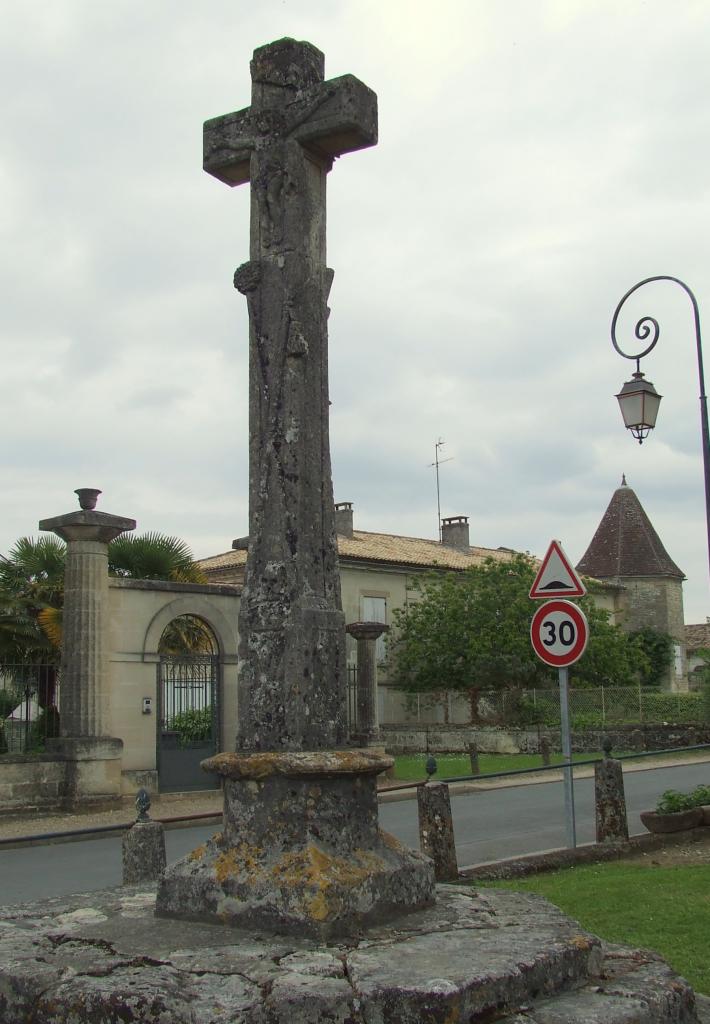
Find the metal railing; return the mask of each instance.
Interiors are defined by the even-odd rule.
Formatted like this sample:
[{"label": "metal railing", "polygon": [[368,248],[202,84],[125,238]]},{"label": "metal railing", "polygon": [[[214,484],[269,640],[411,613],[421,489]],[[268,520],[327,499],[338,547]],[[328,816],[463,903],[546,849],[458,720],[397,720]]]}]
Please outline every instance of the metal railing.
[{"label": "metal railing", "polygon": [[59,735],[59,692],[60,684],[58,668],[54,665],[18,663],[14,664],[0,664],[0,754],[13,755],[43,752],[47,738]]},{"label": "metal railing", "polygon": [[[593,758],[568,762],[562,761],[548,765],[541,765],[523,769],[511,769],[498,772],[494,772],[439,778],[435,772],[426,778],[420,780],[387,786],[386,792],[393,792],[410,789],[414,789],[425,784],[430,779],[448,784],[486,781],[492,779],[560,771],[566,768],[578,768],[598,764],[603,756],[600,754]],[[710,750],[710,743],[680,747],[664,748],[648,751],[613,755],[614,759],[622,761],[678,754],[695,751]]]}]

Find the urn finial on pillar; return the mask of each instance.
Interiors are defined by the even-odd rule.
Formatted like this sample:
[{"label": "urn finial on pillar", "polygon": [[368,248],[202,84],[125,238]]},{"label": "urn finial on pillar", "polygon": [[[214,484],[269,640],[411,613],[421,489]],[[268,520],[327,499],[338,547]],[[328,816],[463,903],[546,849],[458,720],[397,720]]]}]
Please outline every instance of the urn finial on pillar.
[{"label": "urn finial on pillar", "polygon": [[81,509],[86,510],[93,510],[96,506],[98,497],[102,492],[100,489],[90,488],[77,488],[74,493],[78,496]]}]

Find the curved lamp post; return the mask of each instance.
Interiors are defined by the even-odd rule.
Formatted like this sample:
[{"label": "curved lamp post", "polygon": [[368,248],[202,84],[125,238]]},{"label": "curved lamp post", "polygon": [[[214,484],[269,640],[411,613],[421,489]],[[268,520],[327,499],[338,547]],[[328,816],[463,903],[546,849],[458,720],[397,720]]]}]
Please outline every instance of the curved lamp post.
[{"label": "curved lamp post", "polygon": [[613,346],[622,357],[636,361],[636,370],[617,395],[625,425],[640,444],[654,427],[661,399],[651,382],[646,380],[640,369],[640,360],[654,348],[660,336],[659,322],[651,316],[643,316],[636,324],[634,332],[636,338],[641,342],[650,341],[646,348],[636,355],[626,354],[619,345],[616,336],[616,326],[620,311],[627,299],[639,289],[647,284],[658,281],[670,281],[680,286],[688,296],[693,307],[700,392],[701,426],[709,558],[710,560],[710,435],[704,377],[699,310],[696,298],[690,288],[678,278],[667,275],[659,275],[644,279],[627,291],[616,307],[611,326],[611,338]]}]

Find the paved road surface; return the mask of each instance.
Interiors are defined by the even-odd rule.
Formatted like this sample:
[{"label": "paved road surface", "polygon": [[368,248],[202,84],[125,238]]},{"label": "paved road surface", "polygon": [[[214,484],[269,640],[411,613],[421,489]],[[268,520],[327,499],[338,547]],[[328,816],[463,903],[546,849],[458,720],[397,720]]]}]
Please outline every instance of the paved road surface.
[{"label": "paved road surface", "polygon": [[[463,794],[452,799],[459,866],[566,846],[561,782],[513,787]],[[0,852],[0,904],[17,903],[80,891],[88,891],[119,884],[121,879],[121,839],[111,838],[38,846]],[[669,788],[687,790],[701,782],[710,784],[710,764],[699,764],[628,773],[624,776],[631,834],[644,831],[638,816],[641,810],[653,808],[660,792]],[[416,800],[381,804],[380,815],[383,827],[411,846],[418,846]],[[575,782],[575,795],[578,843],[594,841],[593,781],[589,779]],[[215,825],[166,831],[168,860],[174,860],[197,846],[216,830]]]}]

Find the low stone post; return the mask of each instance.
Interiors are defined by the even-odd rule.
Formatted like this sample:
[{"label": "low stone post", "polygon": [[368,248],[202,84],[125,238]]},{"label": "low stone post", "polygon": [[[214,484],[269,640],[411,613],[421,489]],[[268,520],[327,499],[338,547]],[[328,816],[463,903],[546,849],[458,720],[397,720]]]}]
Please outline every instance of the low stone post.
[{"label": "low stone post", "polygon": [[122,533],[135,528],[135,520],[95,511],[99,489],[81,488],[76,491],[81,507],[79,511],[40,521],[38,529],[56,534],[67,543],[64,594],[60,702],[60,738],[48,740],[47,749],[66,762],[63,804],[66,809],[104,804],[120,799],[122,740],[108,736],[109,693],[108,632],[108,543]]},{"label": "low stone post", "polygon": [[608,735],[601,741],[604,754],[603,760],[595,765],[596,843],[607,843],[625,841],[629,839],[622,766],[620,761],[611,757],[612,743]]},{"label": "low stone post", "polygon": [[151,803],[149,793],[144,789],[139,789],[135,802],[138,815],[135,823],[124,835],[122,843],[122,876],[124,885],[145,882],[156,881],[166,868],[166,853],[163,823],[151,821],[148,813]]},{"label": "low stone post", "polygon": [[479,754],[477,746],[475,742],[469,742],[468,747],[468,751],[470,763],[471,774],[476,775],[480,774],[479,758]]},{"label": "low stone post", "polygon": [[551,742],[549,736],[541,736],[539,743],[539,748],[542,759],[543,766],[549,766],[551,763]]},{"label": "low stone post", "polygon": [[438,882],[452,881],[458,879],[458,868],[455,848],[454,833],[448,784],[440,782],[428,782],[417,787],[420,846],[421,852],[433,860],[435,877]]},{"label": "low stone post", "polygon": [[379,738],[379,727],[377,701],[376,641],[381,635],[389,630],[388,626],[379,622],[364,621],[346,624],[346,632],[357,640],[357,686],[356,695],[357,729],[351,732],[351,740],[363,747],[378,743]]}]

